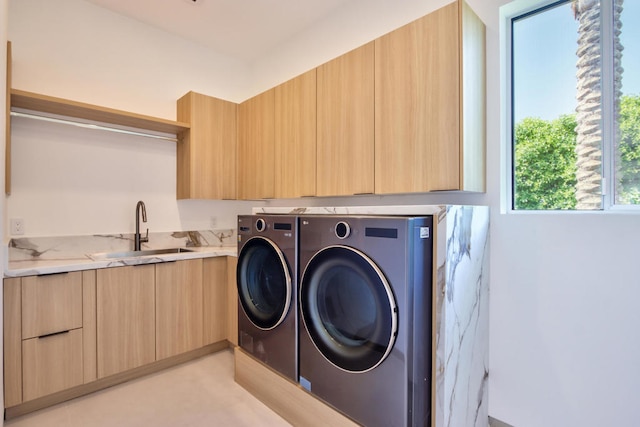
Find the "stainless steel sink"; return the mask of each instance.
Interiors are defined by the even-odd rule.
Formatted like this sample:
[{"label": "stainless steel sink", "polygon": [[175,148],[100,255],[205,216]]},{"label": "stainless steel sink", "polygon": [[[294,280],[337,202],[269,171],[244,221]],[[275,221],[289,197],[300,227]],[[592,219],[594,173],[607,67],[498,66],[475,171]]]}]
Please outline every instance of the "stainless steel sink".
[{"label": "stainless steel sink", "polygon": [[178,248],[158,249],[149,250],[131,251],[111,252],[95,253],[90,255],[90,257],[97,260],[102,259],[109,259],[130,258],[159,255],[174,254],[189,252],[193,252],[193,250],[187,248],[182,247]]}]

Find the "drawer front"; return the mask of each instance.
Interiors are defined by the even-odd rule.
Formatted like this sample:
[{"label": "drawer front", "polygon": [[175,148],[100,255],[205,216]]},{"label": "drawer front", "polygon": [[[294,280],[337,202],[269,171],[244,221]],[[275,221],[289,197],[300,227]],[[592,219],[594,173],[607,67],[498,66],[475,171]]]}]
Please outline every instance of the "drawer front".
[{"label": "drawer front", "polygon": [[22,342],[23,360],[23,401],[27,401],[79,385],[83,383],[82,336],[82,329],[76,329],[67,332],[45,337],[28,339]]},{"label": "drawer front", "polygon": [[82,327],[82,272],[71,272],[73,273],[23,277],[22,282],[22,338],[26,339]]}]

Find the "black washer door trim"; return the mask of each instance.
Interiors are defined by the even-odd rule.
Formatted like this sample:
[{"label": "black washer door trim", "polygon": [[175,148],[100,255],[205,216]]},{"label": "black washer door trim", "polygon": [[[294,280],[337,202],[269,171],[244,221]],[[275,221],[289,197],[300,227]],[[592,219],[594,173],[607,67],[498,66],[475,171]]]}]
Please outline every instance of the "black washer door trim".
[{"label": "black washer door trim", "polygon": [[288,265],[282,252],[274,242],[264,237],[251,237],[244,245],[238,254],[237,281],[238,297],[242,308],[249,320],[257,327],[264,330],[270,330],[278,326],[285,318],[289,310],[292,292],[291,278]]},{"label": "black washer door trim", "polygon": [[379,267],[362,252],[348,246],[336,245],[322,249],[313,256],[305,268],[300,285],[300,304],[301,316],[310,337],[317,350],[333,365],[348,372],[365,372],[373,369],[382,363],[392,350],[397,334],[398,321],[397,306],[391,287]]}]

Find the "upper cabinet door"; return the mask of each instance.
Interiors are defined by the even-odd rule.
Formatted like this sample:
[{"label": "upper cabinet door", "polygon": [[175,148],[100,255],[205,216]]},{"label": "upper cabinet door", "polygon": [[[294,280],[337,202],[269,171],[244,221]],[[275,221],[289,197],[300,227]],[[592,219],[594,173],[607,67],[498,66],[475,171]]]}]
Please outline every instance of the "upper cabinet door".
[{"label": "upper cabinet door", "polygon": [[236,159],[237,129],[236,118],[237,104],[193,92],[189,92],[177,101],[178,120],[190,123],[190,130],[185,132],[181,141],[177,144],[177,199],[236,199]]},{"label": "upper cabinet door", "polygon": [[275,89],[271,89],[240,104],[238,108],[238,195],[240,199],[262,199],[275,197],[274,161],[275,135],[274,129],[275,119],[274,113]]},{"label": "upper cabinet door", "polygon": [[314,69],[282,84],[275,88],[275,197],[280,198],[292,198],[316,195],[316,70]]},{"label": "upper cabinet door", "polygon": [[378,194],[392,193],[424,192],[440,190],[463,190],[484,191],[484,26],[463,1],[455,2],[380,38],[375,41],[375,189]]},{"label": "upper cabinet door", "polygon": [[331,61],[317,68],[317,196],[365,194],[374,192],[374,41]]}]

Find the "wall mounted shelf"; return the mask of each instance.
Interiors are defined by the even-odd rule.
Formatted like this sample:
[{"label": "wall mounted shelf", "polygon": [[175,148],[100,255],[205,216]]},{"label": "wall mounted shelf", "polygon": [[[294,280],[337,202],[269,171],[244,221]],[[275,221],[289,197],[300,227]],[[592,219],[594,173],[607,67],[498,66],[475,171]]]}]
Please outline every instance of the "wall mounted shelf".
[{"label": "wall mounted shelf", "polygon": [[11,108],[18,108],[45,113],[59,115],[67,117],[104,123],[163,133],[178,134],[190,128],[190,124],[163,119],[94,105],[15,89],[11,89]]},{"label": "wall mounted shelf", "polygon": [[[168,120],[80,102],[10,88],[10,109],[28,110],[36,118],[48,115],[63,116],[69,124],[80,124],[86,127],[86,122],[97,123],[93,128],[123,132],[119,127],[131,128],[136,130],[127,133],[163,139],[167,138],[157,136],[153,133],[176,134],[176,140],[180,139],[182,133],[190,129],[190,123]],[[8,131],[6,142],[7,151],[6,164],[6,170],[11,171],[11,159],[10,155],[11,139]],[[10,172],[7,173],[5,193],[9,195],[11,191],[10,180]],[[115,126],[109,129],[109,125]]]}]

